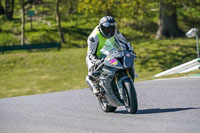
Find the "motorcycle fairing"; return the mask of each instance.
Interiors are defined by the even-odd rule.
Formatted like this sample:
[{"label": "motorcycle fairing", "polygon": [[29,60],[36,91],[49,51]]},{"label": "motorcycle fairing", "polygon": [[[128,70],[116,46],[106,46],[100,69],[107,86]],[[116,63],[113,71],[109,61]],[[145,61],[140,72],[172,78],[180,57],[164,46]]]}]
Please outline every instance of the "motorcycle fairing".
[{"label": "motorcycle fairing", "polygon": [[114,69],[110,70],[104,68],[102,71],[102,73],[100,77],[100,83],[99,83],[103,88],[106,92],[105,95],[106,99],[110,105],[118,107],[116,106],[123,106],[124,104],[118,99],[113,91],[111,84],[111,83],[114,78],[116,71]]},{"label": "motorcycle fairing", "polygon": [[123,57],[123,61],[124,67],[123,65],[124,69],[132,67],[135,56],[129,52],[127,51],[125,51],[124,54],[125,56]]}]

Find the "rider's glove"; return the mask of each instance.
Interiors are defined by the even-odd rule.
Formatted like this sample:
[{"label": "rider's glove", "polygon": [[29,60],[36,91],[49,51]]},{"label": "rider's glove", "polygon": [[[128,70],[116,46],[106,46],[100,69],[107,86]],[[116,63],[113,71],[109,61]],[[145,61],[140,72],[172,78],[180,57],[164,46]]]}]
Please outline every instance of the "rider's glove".
[{"label": "rider's glove", "polygon": [[101,60],[97,60],[95,64],[96,68],[97,67],[103,62]]}]

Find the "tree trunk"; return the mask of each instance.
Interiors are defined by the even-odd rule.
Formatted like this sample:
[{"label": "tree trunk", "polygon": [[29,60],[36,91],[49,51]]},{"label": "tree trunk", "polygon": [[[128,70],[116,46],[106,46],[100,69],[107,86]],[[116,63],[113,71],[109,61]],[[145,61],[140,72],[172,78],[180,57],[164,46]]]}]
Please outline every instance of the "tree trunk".
[{"label": "tree trunk", "polygon": [[8,20],[9,18],[9,7],[10,3],[9,5],[9,0],[5,0],[5,15]]},{"label": "tree trunk", "polygon": [[26,4],[30,4],[39,5],[43,3],[43,1],[41,0],[28,0],[25,2],[25,6]]},{"label": "tree trunk", "polygon": [[57,0],[56,5],[56,9],[57,19],[58,31],[60,35],[61,42],[64,43],[65,43],[64,34],[63,36],[61,25],[61,19],[59,10],[60,0]]},{"label": "tree trunk", "polygon": [[14,0],[9,1],[11,0],[5,0],[5,15],[8,20],[12,20],[13,19],[14,5]]},{"label": "tree trunk", "polygon": [[12,0],[11,6],[11,10],[10,15],[11,15],[11,19],[13,19],[14,8],[15,2],[14,4],[14,0]]},{"label": "tree trunk", "polygon": [[22,14],[21,19],[22,23],[21,28],[21,45],[25,45],[25,11],[24,4],[24,0],[21,0]]},{"label": "tree trunk", "polygon": [[0,13],[1,15],[5,14],[5,11],[1,3],[1,0],[0,1]]},{"label": "tree trunk", "polygon": [[105,0],[104,2],[106,3],[106,8],[107,6],[106,11],[106,15],[108,16],[112,16],[112,14],[111,10],[109,6],[109,2],[108,4],[109,1]]},{"label": "tree trunk", "polygon": [[176,6],[172,4],[172,0],[171,2],[169,1],[167,2],[164,0],[161,2],[160,3],[160,13],[158,25],[159,27],[157,33],[156,38],[159,39],[163,37],[183,37],[185,36],[184,32],[180,30],[178,26],[177,21]]}]

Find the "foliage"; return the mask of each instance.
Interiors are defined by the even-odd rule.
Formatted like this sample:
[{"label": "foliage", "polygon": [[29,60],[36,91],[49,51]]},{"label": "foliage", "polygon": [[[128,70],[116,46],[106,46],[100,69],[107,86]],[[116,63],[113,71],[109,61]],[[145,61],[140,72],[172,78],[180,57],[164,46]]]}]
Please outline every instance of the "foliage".
[{"label": "foliage", "polygon": [[[149,14],[149,11],[153,4],[152,3],[146,4],[148,3],[147,0],[109,0],[101,0],[103,1],[96,0],[91,0],[93,1],[87,0],[79,0],[78,12],[80,13],[84,13],[86,16],[95,15],[103,16],[107,15],[111,15],[118,18],[132,18],[136,20],[145,20],[143,19],[147,16],[151,16]],[[100,7],[98,8],[93,8],[95,7]]]},{"label": "foliage", "polygon": [[20,44],[20,40],[14,36],[12,35],[14,34],[8,33],[1,33],[0,38],[0,46],[2,46],[15,45]]},{"label": "foliage", "polygon": [[[117,21],[118,28],[123,31],[128,30],[135,31],[128,33],[128,39],[134,39],[138,37],[141,38],[142,36],[151,38],[155,36],[157,29],[157,24],[159,17],[159,0],[154,0],[93,0],[61,0],[61,5],[60,9],[62,24],[63,31],[67,41],[66,45],[73,46],[73,44],[80,41],[81,47],[86,46],[82,41],[86,40],[89,33],[98,23],[100,17],[107,15],[113,15]],[[26,3],[26,12],[29,10],[35,10],[35,16],[33,16],[33,24],[34,30],[30,32],[30,18],[26,17],[26,26],[25,30],[26,34],[26,44],[30,43],[35,42],[41,43],[58,40],[59,41],[56,19],[56,11],[55,6],[56,2],[53,0],[42,0],[42,4],[34,4]],[[192,27],[200,28],[200,17],[199,13],[200,11],[199,0],[193,0],[189,1],[187,0],[179,1],[181,0],[176,0],[172,3],[177,6],[178,20],[179,26],[183,31],[187,31]],[[21,34],[21,9],[19,1],[15,1],[14,20],[8,21],[0,17],[1,21],[0,33],[9,33],[19,39],[19,35]],[[45,39],[40,39],[39,35],[46,36]],[[79,48],[79,43],[74,45],[74,46]],[[5,4],[2,0],[2,4],[4,8]],[[50,35],[42,35],[47,32]],[[172,2],[172,0],[166,0],[164,1]],[[6,46],[6,44],[11,42],[4,42]]]},{"label": "foliage", "polygon": [[49,34],[47,31],[40,31],[39,33],[37,32],[33,32],[25,34],[27,35],[27,40],[29,44],[45,43],[52,42],[59,42],[57,35],[58,37],[58,35]]},{"label": "foliage", "polygon": [[[116,4],[115,3],[114,4],[115,0],[100,0],[102,1],[96,0],[79,0],[78,11],[78,12],[82,13],[80,12],[84,12],[86,16],[90,15],[91,14],[95,15],[100,14],[108,14],[112,13],[112,12],[114,8],[112,7]],[[100,7],[98,8],[93,8],[95,7]]]}]

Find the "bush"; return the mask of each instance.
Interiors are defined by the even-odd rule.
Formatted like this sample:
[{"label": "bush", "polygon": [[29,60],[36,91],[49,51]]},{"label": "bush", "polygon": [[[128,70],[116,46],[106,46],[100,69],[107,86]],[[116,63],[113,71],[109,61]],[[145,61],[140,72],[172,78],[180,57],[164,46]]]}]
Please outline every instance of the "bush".
[{"label": "bush", "polygon": [[0,36],[0,46],[7,46],[12,45],[16,45],[20,44],[20,39],[16,38],[16,36],[10,33],[1,33]]},{"label": "bush", "polygon": [[47,33],[47,31],[41,31],[39,32],[34,32],[28,33],[26,37],[27,37],[27,42],[30,44],[44,43],[55,42],[59,42],[59,38],[58,34],[54,33],[53,35],[51,32]]}]

